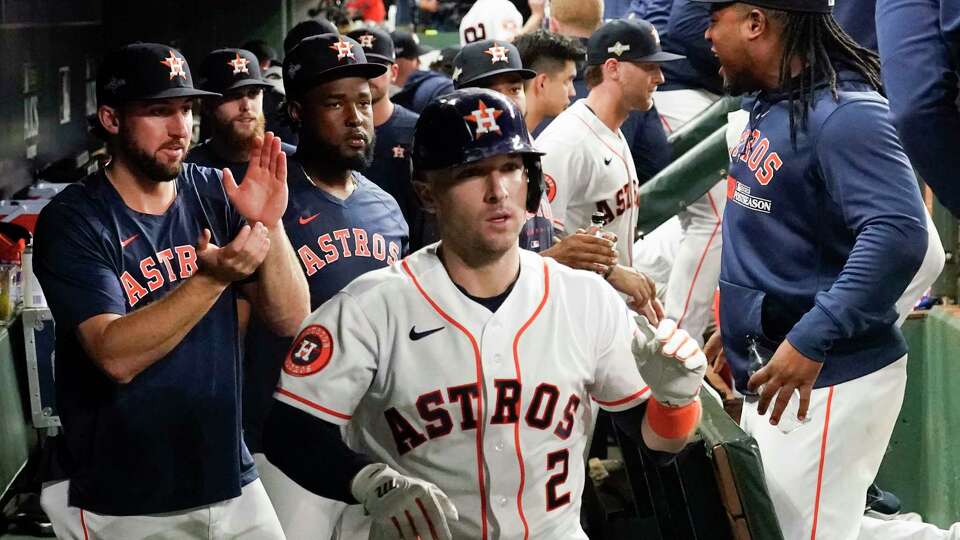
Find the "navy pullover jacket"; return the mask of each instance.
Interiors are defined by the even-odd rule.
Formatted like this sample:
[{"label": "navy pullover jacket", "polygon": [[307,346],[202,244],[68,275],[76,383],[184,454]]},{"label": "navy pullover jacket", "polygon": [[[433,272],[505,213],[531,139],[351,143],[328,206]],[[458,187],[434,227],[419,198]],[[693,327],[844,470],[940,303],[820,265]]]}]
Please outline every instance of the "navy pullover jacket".
[{"label": "navy pullover jacket", "polygon": [[903,356],[908,349],[897,325],[894,305],[920,266],[928,245],[924,209],[915,177],[891,124],[886,100],[850,72],[840,72],[837,102],[826,84],[818,88],[805,128],[797,126],[796,147],[791,142],[786,96],[761,93],[751,112],[750,123],[733,152],[723,224],[720,320],[724,346],[738,389],[744,392],[748,378],[747,337],[752,335],[773,351],[785,338],[807,358],[824,363],[815,388],[838,384],[874,372]]}]

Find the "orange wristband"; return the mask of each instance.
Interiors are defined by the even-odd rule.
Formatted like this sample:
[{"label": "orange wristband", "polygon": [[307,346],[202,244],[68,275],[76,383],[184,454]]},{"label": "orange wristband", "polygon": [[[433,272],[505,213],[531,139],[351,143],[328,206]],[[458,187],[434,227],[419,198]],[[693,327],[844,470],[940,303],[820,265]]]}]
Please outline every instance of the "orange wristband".
[{"label": "orange wristband", "polygon": [[666,439],[687,438],[697,427],[701,413],[701,405],[698,399],[681,407],[668,407],[651,398],[648,403],[646,411],[649,426],[657,435]]}]

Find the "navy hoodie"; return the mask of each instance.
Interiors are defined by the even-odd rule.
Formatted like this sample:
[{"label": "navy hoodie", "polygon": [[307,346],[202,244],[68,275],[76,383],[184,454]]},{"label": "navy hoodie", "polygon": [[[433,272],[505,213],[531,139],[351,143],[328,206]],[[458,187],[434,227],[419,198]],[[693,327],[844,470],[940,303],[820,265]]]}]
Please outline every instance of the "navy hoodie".
[{"label": "navy hoodie", "polygon": [[732,156],[723,230],[723,248],[720,281],[720,319],[724,346],[739,391],[746,390],[747,376],[746,337],[754,336],[772,351],[786,338],[802,355],[824,364],[815,388],[838,384],[874,372],[903,356],[908,349],[897,325],[894,305],[920,266],[927,247],[925,211],[912,169],[891,126],[887,101],[851,72],[840,72],[836,102],[826,84],[817,89],[805,128],[797,126],[796,147],[791,142],[787,96],[762,92],[753,107],[750,122]]}]

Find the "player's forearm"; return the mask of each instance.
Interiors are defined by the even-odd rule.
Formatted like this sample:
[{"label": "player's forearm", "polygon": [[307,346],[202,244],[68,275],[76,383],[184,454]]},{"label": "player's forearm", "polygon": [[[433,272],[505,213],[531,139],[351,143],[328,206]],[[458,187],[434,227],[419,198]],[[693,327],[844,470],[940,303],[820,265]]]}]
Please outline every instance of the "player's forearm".
[{"label": "player's forearm", "polygon": [[81,341],[92,360],[115,381],[125,384],[172,351],[205,315],[216,302],[228,285],[218,281],[201,272],[195,274],[186,280],[175,290],[163,298],[143,308],[126,315],[117,317],[104,324],[95,317],[81,324],[79,330]]},{"label": "player's forearm", "polygon": [[294,335],[305,317],[309,314],[310,308],[309,290],[306,279],[300,268],[295,254],[281,222],[270,229],[271,246],[268,255],[260,267],[258,273],[256,308],[262,318],[270,327],[273,332],[281,336],[290,336]]},{"label": "player's forearm", "polygon": [[[264,450],[268,459],[302,487],[317,495],[351,504],[357,503],[351,492],[351,483],[358,472],[373,462],[369,458],[353,451],[343,442],[338,427],[282,402],[274,402],[264,428]],[[334,464],[327,467],[318,467],[317,463]]]}]

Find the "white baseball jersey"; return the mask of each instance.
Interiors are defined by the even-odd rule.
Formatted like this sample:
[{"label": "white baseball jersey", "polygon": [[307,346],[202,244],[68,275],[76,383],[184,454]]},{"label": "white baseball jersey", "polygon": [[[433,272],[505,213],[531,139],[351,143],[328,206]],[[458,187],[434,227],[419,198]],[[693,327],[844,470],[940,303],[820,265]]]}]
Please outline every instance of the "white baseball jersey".
[{"label": "white baseball jersey", "polygon": [[604,230],[617,234],[617,247],[621,265],[631,266],[636,223],[638,216],[639,182],[628,143],[620,130],[611,131],[587,106],[582,98],[558,116],[536,139],[535,147],[546,154],[542,159],[547,193],[557,226],[569,234],[580,228],[588,229],[591,223],[591,215],[598,211],[606,215]]},{"label": "white baseball jersey", "polygon": [[362,275],[307,318],[286,359],[275,398],[326,421],[343,426],[349,446],[408,475],[435,483],[453,500],[461,518],[449,524],[456,539],[586,538],[579,521],[584,478],[583,460],[593,401],[612,412],[634,407],[651,395],[635,366],[630,344],[636,328],[623,301],[610,286],[594,273],[573,270],[531,252],[521,250],[521,272],[512,290],[495,314],[464,295],[450,279],[439,258],[434,243],[389,268]]},{"label": "white baseball jersey", "polygon": [[477,41],[492,39],[507,41],[512,41],[523,27],[523,17],[514,4],[508,0],[477,0],[461,21],[459,32],[461,46]]}]

